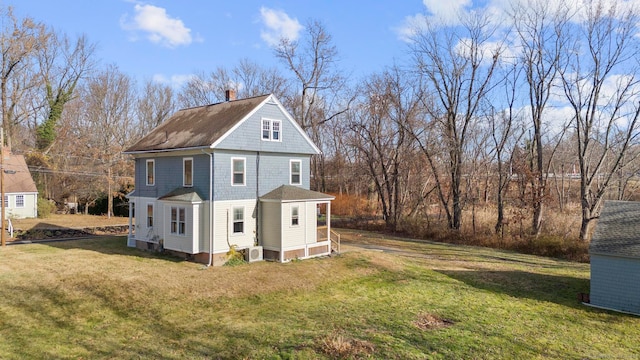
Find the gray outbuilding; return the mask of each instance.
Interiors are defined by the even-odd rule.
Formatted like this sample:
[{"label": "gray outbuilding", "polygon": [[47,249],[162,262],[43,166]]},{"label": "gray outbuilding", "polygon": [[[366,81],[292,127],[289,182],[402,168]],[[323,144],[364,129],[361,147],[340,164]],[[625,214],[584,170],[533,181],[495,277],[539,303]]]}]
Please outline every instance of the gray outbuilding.
[{"label": "gray outbuilding", "polygon": [[595,230],[590,246],[591,277],[590,286],[590,305],[599,308],[640,315],[640,202],[620,201],[606,201]]}]

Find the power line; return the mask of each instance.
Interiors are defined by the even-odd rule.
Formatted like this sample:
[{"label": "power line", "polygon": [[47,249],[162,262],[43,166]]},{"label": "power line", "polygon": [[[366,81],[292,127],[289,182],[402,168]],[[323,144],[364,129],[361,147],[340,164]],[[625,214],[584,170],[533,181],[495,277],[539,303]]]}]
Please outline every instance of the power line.
[{"label": "power line", "polygon": [[[65,174],[68,175],[89,176],[100,177],[106,177],[107,174],[88,172],[79,171],[59,170],[46,169],[37,167],[28,167],[30,172],[45,173]],[[112,178],[133,178],[133,176],[112,175]]]}]

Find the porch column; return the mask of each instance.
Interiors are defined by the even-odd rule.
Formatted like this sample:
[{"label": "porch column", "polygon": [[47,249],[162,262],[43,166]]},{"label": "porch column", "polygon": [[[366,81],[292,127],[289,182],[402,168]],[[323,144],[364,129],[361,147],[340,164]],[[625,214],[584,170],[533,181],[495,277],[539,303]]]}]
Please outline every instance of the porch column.
[{"label": "porch column", "polygon": [[331,206],[331,201],[327,202],[327,211],[326,215],[327,229],[327,239],[329,239],[330,243],[329,245],[331,249],[331,226],[330,222]]},{"label": "porch column", "polygon": [[133,209],[135,205],[135,202],[130,202],[129,210],[129,214],[128,227],[129,225],[128,234],[128,239],[127,243],[128,247],[135,247],[135,241],[133,238],[133,224],[132,219],[133,221]]}]

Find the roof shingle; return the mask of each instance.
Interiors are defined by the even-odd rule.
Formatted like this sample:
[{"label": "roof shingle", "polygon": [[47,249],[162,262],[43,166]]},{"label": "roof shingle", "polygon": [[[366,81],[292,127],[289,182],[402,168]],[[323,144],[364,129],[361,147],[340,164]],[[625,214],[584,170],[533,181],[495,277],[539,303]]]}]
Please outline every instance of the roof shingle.
[{"label": "roof shingle", "polygon": [[5,182],[5,193],[37,193],[38,191],[27,165],[23,155],[5,154],[5,157],[3,166],[5,170],[4,180]]},{"label": "roof shingle", "polygon": [[205,147],[210,146],[271,95],[263,95],[255,97],[184,109],[177,112],[125,151],[125,153],[130,153],[150,151],[159,151],[177,149]]},{"label": "roof shingle", "polygon": [[590,254],[610,255],[635,258],[640,258],[640,202],[624,201],[606,201],[603,208],[590,244]]},{"label": "roof shingle", "polygon": [[322,200],[332,200],[336,197],[330,195],[289,185],[283,185],[260,197],[260,201],[280,201],[284,202],[291,201]]}]

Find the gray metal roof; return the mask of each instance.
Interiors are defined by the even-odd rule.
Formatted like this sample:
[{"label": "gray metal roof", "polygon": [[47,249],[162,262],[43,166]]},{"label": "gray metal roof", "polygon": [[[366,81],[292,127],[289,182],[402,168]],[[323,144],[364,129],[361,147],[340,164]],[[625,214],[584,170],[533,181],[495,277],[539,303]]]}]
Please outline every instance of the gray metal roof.
[{"label": "gray metal roof", "polygon": [[248,115],[270,95],[264,95],[255,97],[184,109],[177,112],[125,151],[125,153],[131,153],[151,151],[161,151],[177,149],[209,147]]},{"label": "gray metal roof", "polygon": [[276,201],[280,202],[301,201],[308,201],[312,200],[325,201],[333,200],[335,197],[330,195],[290,185],[283,185],[260,197],[260,201]]},{"label": "gray metal roof", "polygon": [[590,245],[590,254],[596,254],[618,256],[625,257],[640,258],[640,202],[622,201],[605,201],[604,206],[592,237]]},{"label": "gray metal roof", "polygon": [[182,187],[174,190],[158,198],[159,200],[174,201],[189,202],[193,203],[198,202],[202,202],[202,197],[192,188],[188,188]]}]

